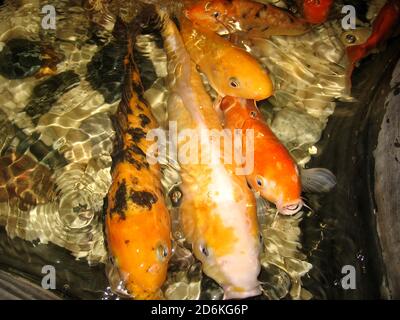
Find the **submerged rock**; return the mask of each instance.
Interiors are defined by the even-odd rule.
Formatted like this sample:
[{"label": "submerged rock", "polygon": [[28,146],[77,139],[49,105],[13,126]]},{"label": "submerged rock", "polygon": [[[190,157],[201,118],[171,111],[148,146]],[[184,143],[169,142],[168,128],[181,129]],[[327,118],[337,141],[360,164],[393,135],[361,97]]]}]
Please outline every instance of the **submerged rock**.
[{"label": "submerged rock", "polygon": [[2,51],[0,51],[0,74],[6,78],[11,79],[22,79],[34,75],[41,67],[42,62],[41,57],[41,49],[38,43],[25,39],[12,39],[7,42]]},{"label": "submerged rock", "polygon": [[80,81],[79,77],[74,71],[70,70],[56,75],[49,78],[38,85],[34,88],[33,92],[33,96],[31,100],[28,104],[24,109],[24,110],[28,116],[32,117],[32,121],[36,124],[41,116],[49,111],[54,103],[56,102],[61,95],[70,90],[74,87],[77,86]]},{"label": "submerged rock", "polygon": [[296,149],[302,146],[312,145],[319,141],[324,125],[319,119],[313,117],[304,111],[297,109],[286,108],[279,111],[275,116],[272,123],[272,129],[279,139],[284,142],[289,149]]}]

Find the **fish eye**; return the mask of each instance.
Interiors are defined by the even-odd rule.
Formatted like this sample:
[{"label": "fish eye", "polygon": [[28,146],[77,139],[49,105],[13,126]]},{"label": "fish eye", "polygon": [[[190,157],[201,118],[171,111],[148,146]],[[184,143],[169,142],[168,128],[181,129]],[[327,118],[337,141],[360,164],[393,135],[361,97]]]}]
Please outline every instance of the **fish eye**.
[{"label": "fish eye", "polygon": [[212,16],[217,19],[218,18],[220,17],[220,12],[216,11],[212,13]]},{"label": "fish eye", "polygon": [[256,178],[256,182],[259,187],[263,187],[264,186],[264,182],[262,178],[263,177],[257,176]]},{"label": "fish eye", "polygon": [[167,246],[161,244],[157,247],[156,251],[157,255],[157,259],[161,262],[164,262],[168,256],[169,254],[169,250]]},{"label": "fish eye", "polygon": [[201,253],[206,257],[210,256],[209,255],[209,252],[206,246],[201,244],[199,247]]},{"label": "fish eye", "polygon": [[255,111],[251,111],[250,113],[250,117],[252,118],[256,118],[257,117],[257,113]]},{"label": "fish eye", "polygon": [[232,88],[236,88],[240,87],[240,83],[239,82],[236,78],[233,77],[229,79],[229,84]]},{"label": "fish eye", "polygon": [[346,37],[346,41],[350,44],[355,43],[357,39],[356,38],[353,34],[347,34]]}]

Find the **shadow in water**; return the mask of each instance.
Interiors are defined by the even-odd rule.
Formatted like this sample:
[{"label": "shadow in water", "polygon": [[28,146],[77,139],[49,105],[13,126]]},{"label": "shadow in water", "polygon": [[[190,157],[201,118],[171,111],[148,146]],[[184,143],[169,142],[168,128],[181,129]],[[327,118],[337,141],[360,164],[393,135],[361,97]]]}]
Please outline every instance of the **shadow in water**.
[{"label": "shadow in water", "polygon": [[[330,194],[323,196],[309,196],[311,206],[317,210],[311,217],[304,219],[302,226],[303,236],[303,248],[309,256],[309,260],[314,266],[309,278],[304,279],[305,287],[313,293],[317,299],[380,299],[390,297],[386,285],[386,277],[377,230],[375,214],[376,213],[374,187],[374,158],[373,153],[376,148],[378,135],[385,112],[385,101],[391,89],[390,84],[394,68],[400,57],[400,48],[397,37],[388,46],[387,50],[381,54],[368,57],[355,72],[353,76],[353,94],[357,102],[339,102],[334,114],[330,119],[321,141],[318,145],[320,153],[308,166],[313,167],[326,167],[333,171],[337,177],[338,183],[336,189]],[[354,266],[356,271],[356,290],[344,290],[340,280],[348,273],[342,274],[342,268],[346,265]]]}]

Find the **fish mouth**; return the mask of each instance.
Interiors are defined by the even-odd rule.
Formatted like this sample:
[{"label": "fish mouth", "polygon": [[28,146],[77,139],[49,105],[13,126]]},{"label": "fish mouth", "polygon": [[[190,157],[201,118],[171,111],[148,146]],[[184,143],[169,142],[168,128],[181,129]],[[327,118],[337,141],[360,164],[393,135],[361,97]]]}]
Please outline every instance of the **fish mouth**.
[{"label": "fish mouth", "polygon": [[261,295],[262,292],[259,285],[249,290],[240,288],[233,286],[224,286],[224,300],[239,299],[243,299]]},{"label": "fish mouth", "polygon": [[303,206],[303,202],[301,201],[295,203],[283,206],[283,207],[278,208],[279,213],[283,214],[284,215],[294,215],[298,213],[302,208]]}]

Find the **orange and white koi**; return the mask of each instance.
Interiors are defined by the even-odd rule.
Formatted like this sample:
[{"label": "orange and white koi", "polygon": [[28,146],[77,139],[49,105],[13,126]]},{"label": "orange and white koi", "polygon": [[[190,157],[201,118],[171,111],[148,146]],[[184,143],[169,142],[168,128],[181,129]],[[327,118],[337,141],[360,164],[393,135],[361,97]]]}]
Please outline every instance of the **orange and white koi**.
[{"label": "orange and white koi", "polygon": [[221,34],[225,33],[244,32],[248,38],[264,38],[275,35],[300,35],[306,33],[309,29],[307,24],[302,20],[296,17],[288,11],[274,6],[270,4],[263,4],[255,1],[245,0],[201,0],[187,6],[185,12],[186,16],[192,21],[201,25],[205,28]]},{"label": "orange and white koi", "polygon": [[105,223],[108,249],[124,281],[128,292],[136,299],[162,299],[160,288],[166,279],[168,263],[171,253],[170,220],[169,214],[162,192],[160,166],[149,164],[146,155],[148,150],[151,146],[151,142],[146,140],[147,133],[158,126],[149,106],[143,97],[143,88],[138,70],[133,60],[132,44],[135,40],[135,35],[131,34],[128,40],[128,54],[125,60],[126,81],[123,96],[115,117],[116,127],[119,139],[119,146],[113,159],[112,182],[107,198]]},{"label": "orange and white koi", "polygon": [[[247,186],[245,176],[234,175],[234,167],[224,163],[224,158],[219,158],[215,161],[193,163],[180,161],[182,183],[181,187],[183,195],[180,213],[183,230],[187,240],[192,244],[194,254],[202,263],[203,271],[223,287],[226,299],[233,298],[243,298],[259,295],[261,291],[257,278],[260,271],[259,255],[260,251],[259,233],[256,212],[256,204],[254,196]],[[186,49],[176,26],[165,13],[160,12],[164,21],[162,33],[168,60],[169,86],[171,96],[168,103],[168,116],[170,123],[176,123],[179,134],[186,129],[193,129],[200,137],[204,129],[223,132],[222,126],[213,106],[210,96],[206,92],[199,74]],[[205,147],[211,154],[218,154],[220,147],[210,142],[212,138],[207,138],[199,143],[199,155]],[[183,146],[179,141],[176,149],[182,150]]]},{"label": "orange and white koi", "polygon": [[[263,119],[254,101],[226,96],[220,103],[220,108],[224,116],[224,122],[225,128],[232,130],[238,129],[254,131],[254,170],[246,176],[249,185],[265,199],[275,204],[280,213],[286,215],[292,215],[300,211],[303,205],[301,197],[303,181],[306,191],[328,191],[336,184],[334,175],[328,170],[324,169],[311,169],[302,171],[303,177],[300,177],[300,173],[296,163],[286,148],[275,135]],[[243,141],[244,151],[247,143]]]},{"label": "orange and white koi", "polygon": [[192,23],[187,18],[181,18],[181,35],[187,51],[189,52],[191,58],[207,77],[211,85],[221,97],[227,95],[241,97],[249,99],[260,100],[266,99],[272,95],[273,87],[272,82],[267,73],[256,59],[244,50],[235,46],[227,40],[212,32]]}]

